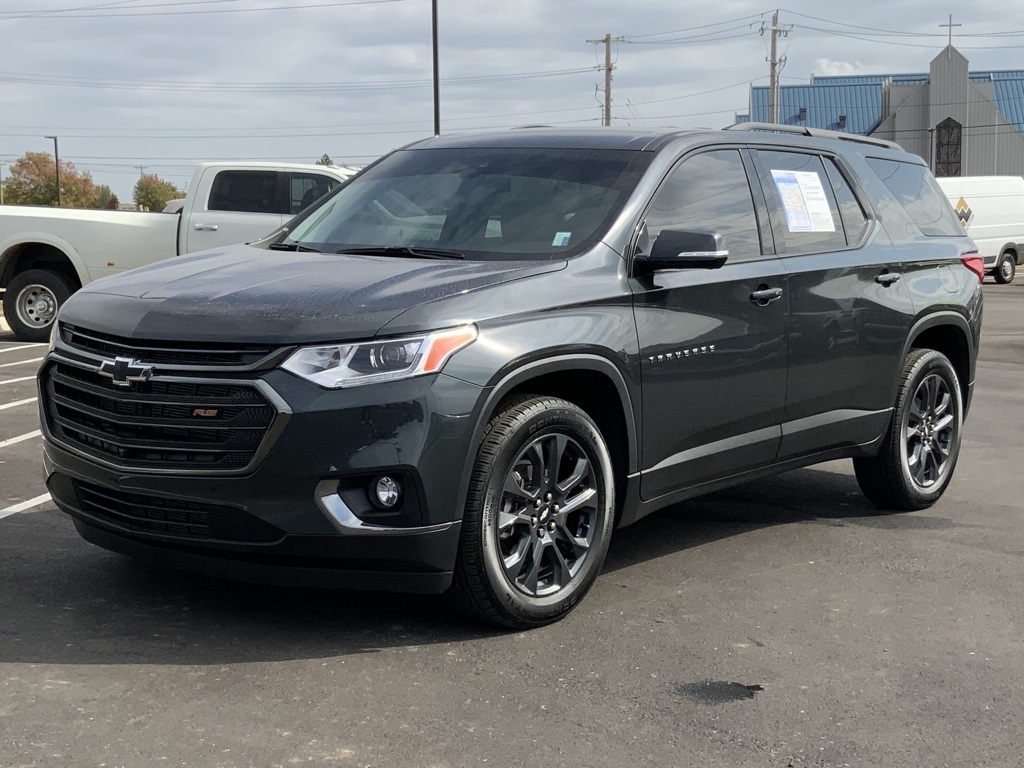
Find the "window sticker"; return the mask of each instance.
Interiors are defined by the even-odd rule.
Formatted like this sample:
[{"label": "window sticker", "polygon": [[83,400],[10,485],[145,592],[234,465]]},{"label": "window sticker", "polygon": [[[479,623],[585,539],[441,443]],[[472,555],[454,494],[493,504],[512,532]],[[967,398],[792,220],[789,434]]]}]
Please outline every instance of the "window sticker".
[{"label": "window sticker", "polygon": [[820,176],[815,172],[804,172],[772,169],[771,173],[784,207],[787,224],[790,232],[835,232],[835,225]]},{"label": "window sticker", "polygon": [[572,232],[556,232],[552,242],[552,247],[561,247],[568,246],[571,238]]}]

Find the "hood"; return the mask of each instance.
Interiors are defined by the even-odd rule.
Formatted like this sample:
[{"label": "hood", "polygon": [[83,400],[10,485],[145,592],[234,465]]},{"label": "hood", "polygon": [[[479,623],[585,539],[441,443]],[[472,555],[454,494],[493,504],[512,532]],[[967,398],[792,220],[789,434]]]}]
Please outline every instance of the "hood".
[{"label": "hood", "polygon": [[387,322],[413,307],[516,279],[565,268],[566,261],[471,261],[284,252],[239,246],[174,258],[91,283],[73,295],[61,310],[60,321],[120,336],[154,339],[220,340],[291,344],[372,337]]}]

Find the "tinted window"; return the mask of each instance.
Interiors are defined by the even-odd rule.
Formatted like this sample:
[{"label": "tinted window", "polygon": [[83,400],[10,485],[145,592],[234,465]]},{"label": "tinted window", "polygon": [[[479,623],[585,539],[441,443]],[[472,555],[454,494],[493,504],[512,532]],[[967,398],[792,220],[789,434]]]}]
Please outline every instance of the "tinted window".
[{"label": "tinted window", "polygon": [[861,238],[867,226],[867,218],[861,205],[844,175],[832,158],[824,158],[825,167],[838,203],[845,231],[848,245],[855,245]]},{"label": "tinted window", "polygon": [[765,173],[764,186],[765,194],[774,201],[776,212],[772,224],[776,242],[784,245],[786,253],[813,253],[846,248],[847,243],[838,206],[820,156],[803,153],[759,150],[757,154]]},{"label": "tinted window", "polygon": [[687,230],[710,229],[722,235],[724,248],[730,253],[730,261],[760,255],[761,251],[757,221],[748,181],[740,154],[735,150],[720,150],[700,154],[684,160],[669,176],[656,195],[645,219],[647,243],[641,243],[641,248],[647,252],[663,229]]},{"label": "tinted window", "polygon": [[280,213],[276,200],[278,173],[274,171],[222,171],[217,174],[212,185],[208,206],[208,210],[267,213]]},{"label": "tinted window", "polygon": [[456,250],[471,258],[545,258],[574,253],[595,242],[625,200],[650,157],[648,153],[615,150],[466,148],[406,150],[394,153],[352,181],[310,213],[294,230],[293,239],[324,251],[365,246],[431,247]]},{"label": "tinted window", "polygon": [[903,207],[925,236],[955,236],[962,237],[964,233],[951,207],[928,169],[919,165],[875,158],[866,158],[869,166]]},{"label": "tinted window", "polygon": [[290,198],[287,213],[294,215],[306,208],[340,183],[337,179],[319,174],[292,172],[290,176]]}]

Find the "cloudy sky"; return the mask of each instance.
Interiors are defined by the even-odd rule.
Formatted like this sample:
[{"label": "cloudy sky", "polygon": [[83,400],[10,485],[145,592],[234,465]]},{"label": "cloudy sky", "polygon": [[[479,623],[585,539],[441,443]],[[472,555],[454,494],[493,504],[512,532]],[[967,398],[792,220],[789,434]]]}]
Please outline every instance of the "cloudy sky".
[{"label": "cloudy sky", "polygon": [[[9,164],[27,151],[53,151],[45,135],[59,135],[60,154],[127,201],[139,167],[185,187],[195,163],[207,160],[258,159],[313,162],[326,152],[338,163],[363,164],[397,146],[432,133],[431,0],[0,0],[0,162]],[[531,124],[598,125],[604,48],[587,42],[608,34],[625,39],[614,46],[614,124],[722,127],[747,108],[750,84],[767,84],[768,35],[758,34],[773,9],[745,0],[510,0],[439,0],[442,129],[443,133]],[[786,59],[783,83],[806,82],[811,74],[921,72],[945,45],[947,13],[954,12],[954,42],[978,69],[1024,69],[1024,13],[1005,0],[938,6],[929,0],[791,1],[779,21],[792,27],[779,46]]]}]

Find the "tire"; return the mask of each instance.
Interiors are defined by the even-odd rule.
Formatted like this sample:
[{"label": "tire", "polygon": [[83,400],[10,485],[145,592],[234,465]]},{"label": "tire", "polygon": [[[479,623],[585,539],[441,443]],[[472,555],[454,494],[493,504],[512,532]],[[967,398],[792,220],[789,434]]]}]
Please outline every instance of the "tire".
[{"label": "tire", "polygon": [[547,625],[564,617],[583,599],[597,577],[607,553],[614,521],[615,498],[612,462],[605,441],[590,416],[572,403],[553,397],[525,397],[507,402],[488,424],[472,471],[455,572],[449,595],[457,605],[471,616],[506,628],[523,629]]},{"label": "tire", "polygon": [[1000,257],[993,272],[996,282],[1002,284],[1008,284],[1012,282],[1015,276],[1016,266],[1016,255],[1012,252],[1005,252]]},{"label": "tire", "polygon": [[913,350],[906,359],[892,418],[880,452],[876,457],[854,459],[854,467],[859,486],[866,497],[882,509],[901,511],[925,509],[935,503],[941,496],[951,480],[959,453],[963,421],[963,399],[957,375],[948,358],[935,350]]},{"label": "tire", "polygon": [[11,280],[6,289],[3,300],[4,319],[19,340],[30,342],[46,342],[59,309],[74,290],[65,278],[58,273],[39,269],[34,269],[21,273]]}]

